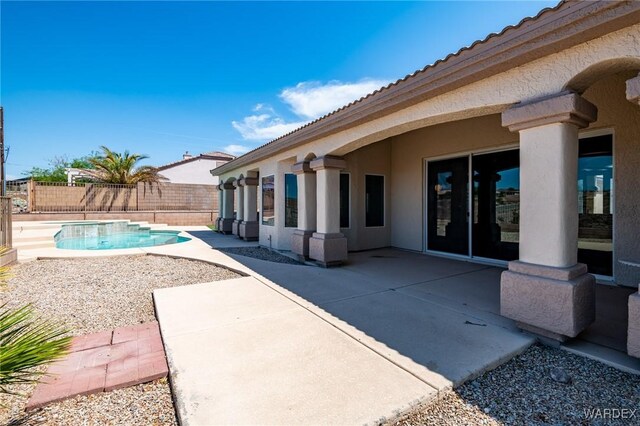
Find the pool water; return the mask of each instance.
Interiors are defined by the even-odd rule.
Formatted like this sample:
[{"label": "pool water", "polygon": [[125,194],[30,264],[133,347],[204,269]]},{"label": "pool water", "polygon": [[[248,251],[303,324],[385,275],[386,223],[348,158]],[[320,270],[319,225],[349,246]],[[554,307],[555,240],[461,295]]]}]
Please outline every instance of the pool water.
[{"label": "pool water", "polygon": [[136,224],[131,224],[127,222],[109,222],[97,223],[81,223],[65,224],[54,238],[57,248],[76,250],[102,250],[147,247],[180,243],[191,240],[190,238],[179,236],[180,231],[158,230],[151,230],[147,227],[142,227]]}]

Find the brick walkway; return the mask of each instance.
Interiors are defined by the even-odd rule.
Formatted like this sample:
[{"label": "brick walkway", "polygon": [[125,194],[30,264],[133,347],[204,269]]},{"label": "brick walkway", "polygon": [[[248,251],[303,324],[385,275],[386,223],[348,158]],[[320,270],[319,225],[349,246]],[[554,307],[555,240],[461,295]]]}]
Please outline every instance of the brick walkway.
[{"label": "brick walkway", "polygon": [[114,330],[76,337],[73,340],[71,351],[67,357],[50,365],[47,374],[37,386],[27,405],[26,410],[38,408],[50,403],[79,395],[85,395],[112,390],[150,381],[164,377],[168,374],[168,369],[158,323],[154,321],[140,325],[118,328]]}]

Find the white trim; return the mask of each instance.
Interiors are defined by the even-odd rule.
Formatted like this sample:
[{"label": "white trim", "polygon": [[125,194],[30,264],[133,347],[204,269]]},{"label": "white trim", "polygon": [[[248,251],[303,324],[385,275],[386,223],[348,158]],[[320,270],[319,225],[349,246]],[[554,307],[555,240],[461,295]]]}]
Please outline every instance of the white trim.
[{"label": "white trim", "polygon": [[[365,198],[364,201],[364,229],[379,228],[383,228],[387,226],[387,209],[386,205],[387,197],[387,192],[386,188],[387,182],[386,175],[382,174],[370,173],[364,173],[364,189],[363,193]],[[367,203],[366,196],[367,195],[366,188],[366,180],[367,176],[378,176],[383,177],[383,184],[382,188],[383,192],[383,226],[366,226]]]},{"label": "white trim", "polygon": [[351,198],[352,192],[352,187],[351,189],[352,181],[352,174],[349,170],[345,172],[340,172],[340,175],[348,175],[349,180],[348,187],[349,192],[348,197],[348,217],[349,225],[348,227],[344,227],[340,226],[340,229],[351,229],[352,220],[352,196]]}]

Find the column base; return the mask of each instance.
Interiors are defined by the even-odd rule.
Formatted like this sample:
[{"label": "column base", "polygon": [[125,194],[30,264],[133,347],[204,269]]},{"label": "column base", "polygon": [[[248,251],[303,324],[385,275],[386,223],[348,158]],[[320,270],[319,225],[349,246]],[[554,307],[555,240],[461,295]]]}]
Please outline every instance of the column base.
[{"label": "column base", "polygon": [[239,227],[239,232],[242,238],[246,241],[257,241],[259,238],[259,225],[257,221],[253,222],[243,221]]},{"label": "column base", "polygon": [[297,229],[293,233],[291,240],[291,249],[293,253],[297,254],[300,258],[305,260],[309,259],[309,241],[314,231],[308,231]]},{"label": "column base", "polygon": [[633,357],[640,358],[640,293],[634,293],[629,297],[628,314],[628,337],[627,346],[628,354]]},{"label": "column base", "polygon": [[326,234],[314,232],[309,240],[309,257],[314,260],[323,267],[336,266],[342,264],[348,259],[347,248],[347,239],[343,234],[339,233]]},{"label": "column base", "polygon": [[576,336],[595,321],[595,278],[587,272],[587,265],[581,264],[566,268],[560,268],[531,264],[519,261],[511,261],[509,265],[509,270],[502,273],[501,278],[500,309],[503,316],[515,320],[519,326],[535,333],[537,329],[544,331],[543,336],[557,341]]},{"label": "column base", "polygon": [[220,232],[220,223],[222,219],[221,217],[217,217],[214,222],[215,227],[216,231],[216,232]]},{"label": "column base", "polygon": [[224,234],[229,234],[232,232],[234,219],[230,218],[222,218],[219,223],[219,229],[218,227],[219,232],[223,233]]},{"label": "column base", "polygon": [[239,228],[240,230],[240,225],[242,222],[241,220],[237,220],[237,219],[233,221],[232,226],[232,234],[238,236],[240,239]]}]

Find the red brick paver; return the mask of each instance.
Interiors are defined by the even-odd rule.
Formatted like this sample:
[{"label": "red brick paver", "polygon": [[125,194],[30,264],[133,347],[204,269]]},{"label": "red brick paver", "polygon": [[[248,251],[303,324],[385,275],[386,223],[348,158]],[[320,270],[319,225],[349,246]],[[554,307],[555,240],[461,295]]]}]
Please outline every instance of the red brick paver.
[{"label": "red brick paver", "polygon": [[50,365],[45,376],[36,388],[25,409],[31,410],[56,401],[79,395],[84,395],[126,387],[164,377],[168,374],[168,369],[158,324],[156,321],[129,327],[123,327],[116,330],[75,337],[73,340],[70,354],[65,358]]}]

